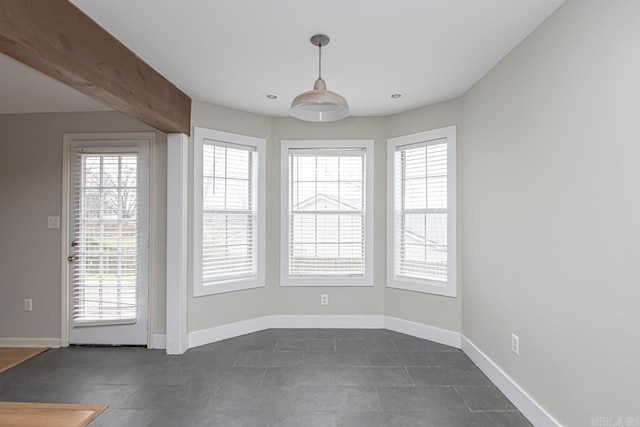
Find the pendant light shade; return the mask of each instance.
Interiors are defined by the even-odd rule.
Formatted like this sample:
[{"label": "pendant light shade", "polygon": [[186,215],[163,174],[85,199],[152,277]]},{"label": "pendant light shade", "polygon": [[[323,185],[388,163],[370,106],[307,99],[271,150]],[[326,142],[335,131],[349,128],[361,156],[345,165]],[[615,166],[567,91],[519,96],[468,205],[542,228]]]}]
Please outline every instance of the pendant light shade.
[{"label": "pendant light shade", "polygon": [[329,37],[325,35],[319,34],[311,37],[311,43],[319,47],[319,77],[315,82],[313,90],[308,91],[301,94],[294,98],[289,112],[292,116],[301,120],[315,122],[328,122],[340,120],[348,116],[350,111],[346,99],[337,93],[327,90],[325,81],[321,78],[321,51],[322,47],[329,43]]}]

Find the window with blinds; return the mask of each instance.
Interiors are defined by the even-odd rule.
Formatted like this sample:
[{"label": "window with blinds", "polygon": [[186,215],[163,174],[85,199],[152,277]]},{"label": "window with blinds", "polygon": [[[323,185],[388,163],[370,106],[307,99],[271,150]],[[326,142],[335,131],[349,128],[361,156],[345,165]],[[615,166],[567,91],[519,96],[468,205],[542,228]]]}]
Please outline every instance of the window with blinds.
[{"label": "window with blinds", "polygon": [[194,239],[193,260],[194,297],[260,287],[265,285],[265,158],[266,143],[264,139],[203,128],[194,127],[194,201],[193,224]]},{"label": "window with blinds", "polygon": [[456,296],[456,171],[456,126],[447,127],[389,139],[387,143],[388,190],[387,231],[387,286],[402,289],[448,296]]},{"label": "window with blinds", "polygon": [[232,144],[209,140],[203,142],[202,211],[202,275],[204,283],[209,283],[255,277],[257,266],[257,162],[257,153],[254,147]]},{"label": "window with blinds", "polygon": [[289,193],[289,276],[363,276],[365,272],[365,159],[364,150],[323,150],[291,149],[289,157],[289,174],[290,178]]},{"label": "window with blinds", "polygon": [[281,213],[281,286],[373,286],[372,250],[373,246],[373,167],[374,145],[372,140],[287,140],[281,142]]},{"label": "window with blinds", "polygon": [[73,244],[75,251],[73,273],[73,309],[72,322],[75,326],[107,324],[135,323],[137,316],[138,256],[138,153],[87,153],[80,151],[77,156],[76,181]]},{"label": "window with blinds", "polygon": [[395,198],[396,204],[395,233],[396,237],[395,260],[395,271],[398,276],[411,278],[443,281],[447,280],[447,149],[446,139],[428,143],[398,147],[395,156]]}]

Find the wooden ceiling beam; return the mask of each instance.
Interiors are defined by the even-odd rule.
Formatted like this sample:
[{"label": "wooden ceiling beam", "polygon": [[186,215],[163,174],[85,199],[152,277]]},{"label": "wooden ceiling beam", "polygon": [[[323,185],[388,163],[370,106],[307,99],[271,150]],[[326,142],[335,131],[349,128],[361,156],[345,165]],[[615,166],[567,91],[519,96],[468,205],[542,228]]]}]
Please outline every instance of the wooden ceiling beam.
[{"label": "wooden ceiling beam", "polygon": [[191,99],[73,4],[66,0],[0,0],[0,52],[5,54],[104,103],[126,114],[166,133],[183,133],[189,135],[190,127]]}]

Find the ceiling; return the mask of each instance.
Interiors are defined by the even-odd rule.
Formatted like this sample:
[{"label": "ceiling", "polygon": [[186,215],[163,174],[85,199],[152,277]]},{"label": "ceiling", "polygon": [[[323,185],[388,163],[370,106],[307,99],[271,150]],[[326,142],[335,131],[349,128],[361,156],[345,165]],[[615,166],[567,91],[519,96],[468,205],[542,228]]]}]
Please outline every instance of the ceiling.
[{"label": "ceiling", "polygon": [[[305,0],[111,0],[70,0],[77,6],[192,98],[224,106],[271,116],[287,116],[291,100],[300,93],[311,89],[318,72],[318,50],[308,41],[312,35],[323,32],[332,40],[323,50],[323,76],[328,88],[346,97],[355,116],[383,116],[461,96],[560,5],[564,0],[326,0],[320,2]],[[0,113],[11,108],[5,106],[4,93],[24,91],[24,96],[11,95],[10,99],[26,113],[29,108],[62,111],[107,109],[101,104],[40,74],[0,56]],[[270,101],[266,93],[276,93],[278,98]],[[390,98],[395,92],[403,95],[397,99]]]}]

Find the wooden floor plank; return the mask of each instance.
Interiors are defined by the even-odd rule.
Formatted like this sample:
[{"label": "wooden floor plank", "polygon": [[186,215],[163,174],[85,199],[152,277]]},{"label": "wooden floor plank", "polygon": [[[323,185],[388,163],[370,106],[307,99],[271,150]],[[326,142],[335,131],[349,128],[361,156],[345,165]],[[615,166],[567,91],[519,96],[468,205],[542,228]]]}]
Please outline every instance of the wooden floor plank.
[{"label": "wooden floor plank", "polygon": [[22,362],[43,352],[49,348],[0,348],[0,373],[12,367],[17,365]]},{"label": "wooden floor plank", "polygon": [[86,405],[64,404],[36,403],[8,402],[0,402],[0,426],[7,427],[80,427],[87,426],[90,422],[107,409],[108,405]]}]

